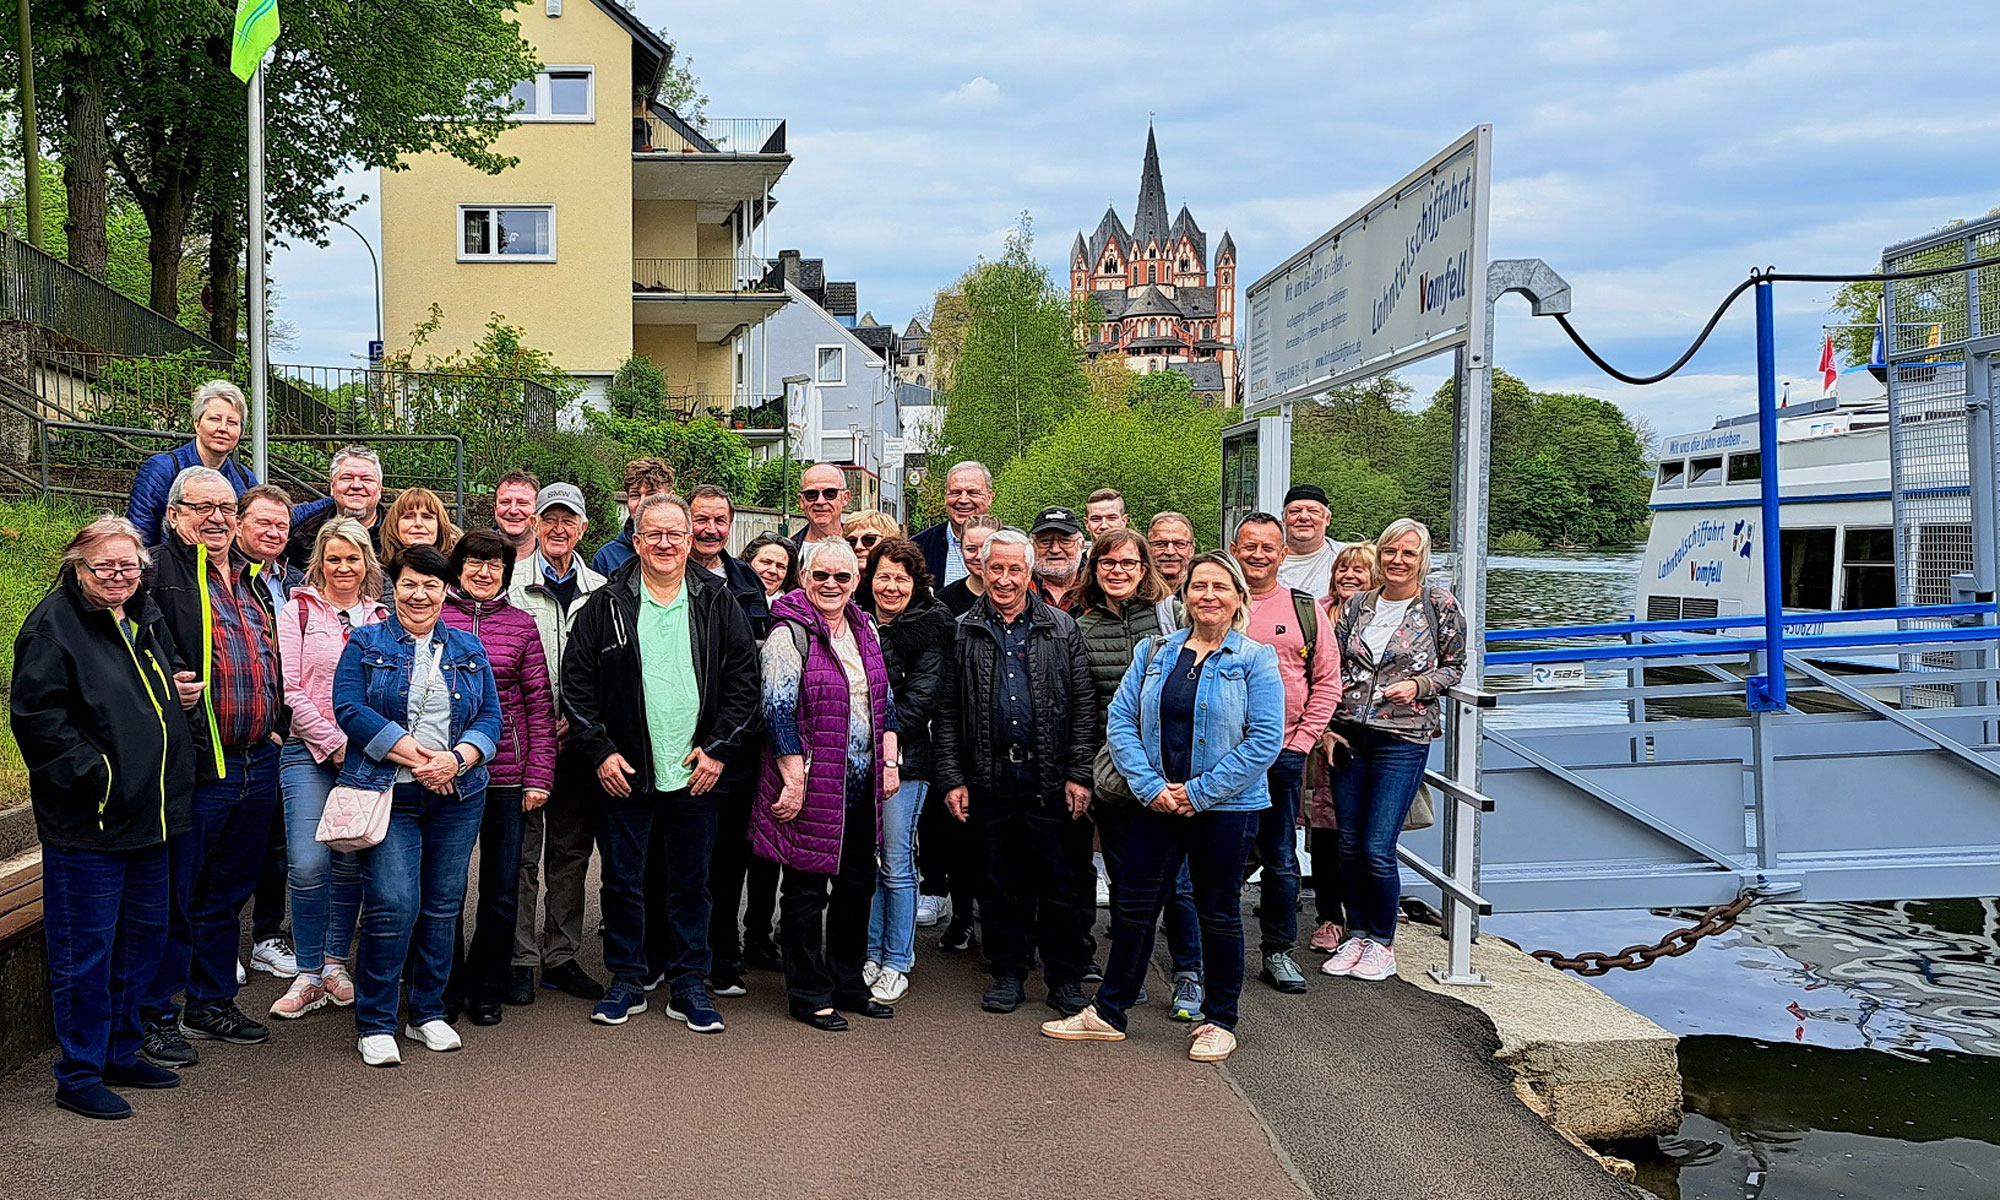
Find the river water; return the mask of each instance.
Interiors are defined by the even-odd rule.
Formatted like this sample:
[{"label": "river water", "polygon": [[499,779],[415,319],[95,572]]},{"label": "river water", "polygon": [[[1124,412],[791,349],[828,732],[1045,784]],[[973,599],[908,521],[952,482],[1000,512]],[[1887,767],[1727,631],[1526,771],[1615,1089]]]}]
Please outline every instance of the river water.
[{"label": "river water", "polygon": [[[2000,1197],[2000,902],[1991,899],[1873,904],[1765,905],[1752,910],[1732,932],[1705,941],[1689,955],[1591,981],[1616,999],[1681,1036],[1687,1113],[1674,1136],[1611,1148],[1638,1163],[1640,1186],[1666,1200],[1831,1200],[1835,1198]],[[1490,626],[1513,628],[1627,619],[1632,611],[1640,552],[1633,550],[1498,556],[1489,562]],[[1611,950],[1655,941],[1687,916],[1620,911],[1496,916],[1483,928],[1532,948]],[[1581,700],[1572,705],[1501,710],[1501,722],[1548,724],[1620,719],[1619,705]]]}]

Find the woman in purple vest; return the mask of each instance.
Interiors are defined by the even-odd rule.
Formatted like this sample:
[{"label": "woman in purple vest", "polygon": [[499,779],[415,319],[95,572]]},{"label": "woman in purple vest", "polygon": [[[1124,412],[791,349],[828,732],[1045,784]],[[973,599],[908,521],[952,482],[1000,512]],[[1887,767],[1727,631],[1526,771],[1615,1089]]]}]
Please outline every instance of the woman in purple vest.
[{"label": "woman in purple vest", "polygon": [[769,729],[758,803],[753,806],[750,836],[755,854],[781,864],[780,925],[791,1014],[802,1022],[832,1033],[849,1027],[839,1008],[877,1019],[893,1017],[893,1008],[872,998],[863,975],[871,904],[876,888],[881,802],[899,788],[900,758],[892,695],[874,622],[853,602],[860,571],[854,551],[842,540],[809,543],[801,566],[800,589],[772,602],[772,629],[762,651],[764,708]]}]

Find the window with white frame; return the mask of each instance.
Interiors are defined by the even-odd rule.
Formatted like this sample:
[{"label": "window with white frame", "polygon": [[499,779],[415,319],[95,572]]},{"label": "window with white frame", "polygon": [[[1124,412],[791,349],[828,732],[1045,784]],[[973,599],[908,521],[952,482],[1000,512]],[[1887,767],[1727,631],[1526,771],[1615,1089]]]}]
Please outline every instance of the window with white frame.
[{"label": "window with white frame", "polygon": [[555,246],[553,205],[459,205],[460,227],[459,261],[555,261]]},{"label": "window with white frame", "polygon": [[837,345],[821,345],[816,348],[816,381],[821,384],[836,385],[844,385],[845,347]]},{"label": "window with white frame", "polygon": [[587,66],[551,66],[532,79],[519,82],[511,92],[518,109],[512,114],[515,120],[534,122],[573,122],[586,123],[594,121],[594,68]]}]

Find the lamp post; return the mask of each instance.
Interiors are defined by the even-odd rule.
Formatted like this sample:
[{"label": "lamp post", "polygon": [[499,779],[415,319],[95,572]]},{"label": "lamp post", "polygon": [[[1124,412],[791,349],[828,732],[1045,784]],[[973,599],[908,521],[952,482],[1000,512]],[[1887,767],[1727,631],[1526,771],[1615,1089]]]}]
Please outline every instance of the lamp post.
[{"label": "lamp post", "polygon": [[362,243],[369,253],[373,274],[375,298],[375,342],[384,343],[384,321],[383,316],[381,275],[379,261],[373,246],[362,232],[343,219],[335,218],[335,223],[350,230]]}]

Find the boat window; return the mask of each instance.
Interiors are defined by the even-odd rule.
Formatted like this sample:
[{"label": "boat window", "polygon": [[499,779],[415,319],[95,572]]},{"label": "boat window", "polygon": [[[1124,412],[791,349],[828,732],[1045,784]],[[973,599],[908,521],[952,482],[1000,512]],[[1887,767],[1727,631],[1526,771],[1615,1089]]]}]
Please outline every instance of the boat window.
[{"label": "boat window", "polygon": [[1683,486],[1685,481],[1686,464],[1685,460],[1667,460],[1660,463],[1658,469],[1657,486],[1663,488],[1677,488]]},{"label": "boat window", "polygon": [[1876,528],[1849,528],[1844,531],[1845,541],[1842,574],[1841,609],[1858,610],[1896,607],[1897,601],[1893,532],[1887,527]]},{"label": "boat window", "polygon": [[1723,457],[1719,456],[1697,458],[1689,461],[1689,486],[1720,485],[1723,480]]},{"label": "boat window", "polygon": [[1782,575],[1782,604],[1786,609],[1831,610],[1835,554],[1835,530],[1826,529],[1784,529],[1779,540]]},{"label": "boat window", "polygon": [[1729,456],[1727,468],[1727,482],[1731,484],[1759,482],[1761,477],[1761,452],[1752,451]]}]

